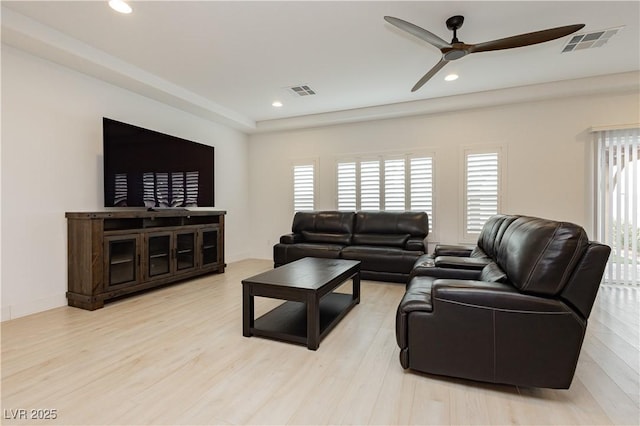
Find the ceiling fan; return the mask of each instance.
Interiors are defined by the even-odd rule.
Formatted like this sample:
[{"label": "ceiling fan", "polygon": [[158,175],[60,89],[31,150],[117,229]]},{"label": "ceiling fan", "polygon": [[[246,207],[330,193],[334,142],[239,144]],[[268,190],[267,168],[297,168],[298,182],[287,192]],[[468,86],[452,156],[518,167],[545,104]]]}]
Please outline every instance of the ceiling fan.
[{"label": "ceiling fan", "polygon": [[414,92],[419,89],[431,78],[450,61],[459,59],[469,54],[474,53],[507,49],[532,45],[549,41],[568,35],[583,28],[585,24],[578,24],[559,27],[533,32],[476,44],[466,44],[458,40],[457,31],[463,25],[464,17],[456,14],[445,21],[447,28],[453,32],[453,40],[449,43],[432,33],[422,28],[401,19],[389,16],[383,17],[387,22],[427,42],[439,49],[442,53],[442,57],[439,62],[420,79],[410,91]]}]

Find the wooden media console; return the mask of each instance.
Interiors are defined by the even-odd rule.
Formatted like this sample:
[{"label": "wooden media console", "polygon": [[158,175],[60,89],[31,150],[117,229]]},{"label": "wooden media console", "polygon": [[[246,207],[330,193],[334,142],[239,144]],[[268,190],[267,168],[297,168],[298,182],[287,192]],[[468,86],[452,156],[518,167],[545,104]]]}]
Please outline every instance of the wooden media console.
[{"label": "wooden media console", "polygon": [[101,308],[107,300],[208,273],[224,272],[224,211],[206,210],[177,210],[171,209],[150,211],[139,209],[108,209],[100,212],[67,212],[68,236],[68,305],[89,310]]}]

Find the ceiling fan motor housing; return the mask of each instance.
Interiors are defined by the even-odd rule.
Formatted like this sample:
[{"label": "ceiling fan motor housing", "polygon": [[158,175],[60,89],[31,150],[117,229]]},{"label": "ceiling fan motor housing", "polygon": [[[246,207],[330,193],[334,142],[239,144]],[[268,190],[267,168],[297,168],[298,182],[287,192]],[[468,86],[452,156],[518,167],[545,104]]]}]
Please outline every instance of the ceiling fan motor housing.
[{"label": "ceiling fan motor housing", "polygon": [[455,45],[453,50],[450,50],[443,53],[443,58],[448,61],[459,59],[467,55],[468,52],[462,48],[456,48]]}]

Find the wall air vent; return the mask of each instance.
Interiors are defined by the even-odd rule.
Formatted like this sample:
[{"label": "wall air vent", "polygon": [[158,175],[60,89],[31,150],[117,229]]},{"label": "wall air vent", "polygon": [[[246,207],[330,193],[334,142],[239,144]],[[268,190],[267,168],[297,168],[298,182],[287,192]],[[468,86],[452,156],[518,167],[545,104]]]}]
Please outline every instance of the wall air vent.
[{"label": "wall air vent", "polygon": [[609,39],[617,33],[622,27],[610,29],[590,32],[590,33],[577,34],[571,37],[571,38],[563,48],[562,53],[563,53],[590,48],[600,47],[607,43]]},{"label": "wall air vent", "polygon": [[288,91],[293,94],[299,96],[305,96],[314,95],[316,94],[315,90],[314,90],[307,85],[297,85],[299,86],[295,86],[287,88]]}]

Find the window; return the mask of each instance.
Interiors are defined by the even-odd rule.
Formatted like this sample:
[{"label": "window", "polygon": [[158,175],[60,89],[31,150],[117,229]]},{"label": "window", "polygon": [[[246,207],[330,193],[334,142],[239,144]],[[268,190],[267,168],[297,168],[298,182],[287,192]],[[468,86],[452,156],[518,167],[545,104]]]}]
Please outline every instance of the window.
[{"label": "window", "polygon": [[384,210],[393,211],[400,211],[405,210],[405,160],[403,159],[384,160]]},{"label": "window", "polygon": [[364,161],[360,163],[360,210],[364,210],[375,211],[380,210],[380,181],[381,177],[380,170],[380,162],[376,160],[374,161]]},{"label": "window", "polygon": [[339,163],[337,172],[338,176],[338,210],[352,211],[356,210],[357,200],[357,166],[356,162],[348,162],[344,163]]},{"label": "window", "polygon": [[312,211],[315,207],[315,170],[314,163],[309,163],[305,164],[293,165],[294,200],[294,211]]},{"label": "window", "polygon": [[464,238],[468,240],[478,235],[487,219],[500,211],[500,149],[482,151],[474,150],[465,150],[464,205]]},{"label": "window", "polygon": [[431,157],[424,157],[420,158],[410,158],[410,209],[414,211],[426,211],[430,213],[433,207],[433,161]]},{"label": "window", "polygon": [[429,225],[432,230],[433,212],[433,155],[407,155],[375,159],[338,161],[337,166],[337,204],[339,210],[354,211],[360,210],[373,211],[383,210],[394,211],[414,210],[427,212],[429,219]]},{"label": "window", "polygon": [[610,246],[612,250],[604,275],[604,281],[608,283],[638,285],[640,274],[640,212],[638,199],[640,188],[640,128],[595,131],[595,138],[597,143],[595,176],[596,180],[596,239],[601,242]]}]

